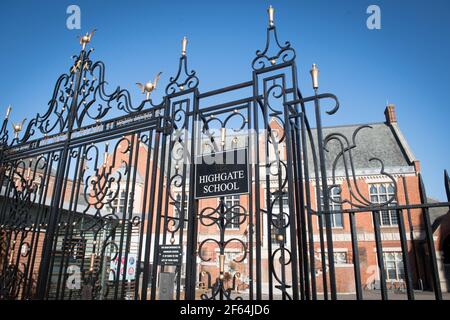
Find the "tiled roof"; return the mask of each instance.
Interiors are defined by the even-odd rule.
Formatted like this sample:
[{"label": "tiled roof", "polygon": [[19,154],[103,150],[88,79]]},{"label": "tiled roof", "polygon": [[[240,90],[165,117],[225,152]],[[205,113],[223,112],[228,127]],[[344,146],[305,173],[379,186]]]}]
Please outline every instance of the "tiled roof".
[{"label": "tiled roof", "polygon": [[[398,136],[398,127],[395,129],[391,126],[385,123],[373,123],[365,126],[371,126],[360,130],[356,136],[355,141],[356,147],[351,150],[356,175],[377,174],[380,172],[380,163],[375,161],[370,161],[371,158],[378,158],[382,160],[384,164],[386,172],[391,173],[414,173],[414,166],[411,157],[412,153],[404,140],[403,136]],[[350,146],[353,146],[353,133],[362,125],[346,125],[348,126],[326,127],[322,130],[324,139],[331,134],[337,134],[343,136],[347,139]],[[338,154],[341,152],[342,148],[339,142],[335,140],[330,140],[327,145],[328,152],[325,151],[326,167],[330,176],[333,164]],[[342,176],[345,172],[345,167],[341,156],[336,165],[336,176]],[[308,162],[310,175],[314,177],[313,161],[310,144],[308,144]],[[312,128],[312,133],[315,146],[317,149],[317,143],[316,130]],[[346,152],[346,159],[349,160],[349,152]],[[351,162],[347,161],[349,170]],[[347,142],[343,145],[347,148]]]}]

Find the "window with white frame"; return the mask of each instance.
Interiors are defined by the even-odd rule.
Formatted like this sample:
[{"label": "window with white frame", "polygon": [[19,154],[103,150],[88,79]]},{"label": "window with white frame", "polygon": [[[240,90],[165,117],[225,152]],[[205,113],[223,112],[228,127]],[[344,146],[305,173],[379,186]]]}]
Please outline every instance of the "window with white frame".
[{"label": "window with white frame", "polygon": [[[273,213],[286,212],[289,210],[289,201],[286,190],[285,192],[284,190],[281,195],[279,193],[275,193],[275,191],[270,193],[270,204],[271,206],[273,202],[272,211]],[[280,204],[282,209],[280,211]]]},{"label": "window with white frame", "polygon": [[[375,204],[381,204],[385,203],[393,197],[395,196],[395,189],[393,183],[382,183],[380,184],[371,184],[369,190],[371,202]],[[380,212],[380,220],[381,226],[394,226],[398,225],[397,214],[395,210],[384,210]],[[394,201],[389,204],[389,206],[393,206],[397,204],[394,198]]]},{"label": "window with white frame", "polygon": [[386,273],[387,280],[403,280],[404,278],[404,269],[402,253],[400,252],[383,252],[383,255]]},{"label": "window with white frame", "polygon": [[226,208],[225,217],[226,229],[235,229],[235,230],[239,229],[240,225],[239,225],[241,220],[242,222],[242,217],[239,215],[241,211],[240,204],[240,196],[238,195],[234,195],[232,196],[228,196],[224,198]]},{"label": "window with white frame", "polygon": [[[120,190],[122,191],[119,191],[118,195],[111,203],[111,204],[106,206],[107,210],[119,215],[125,213],[125,208],[126,194],[125,190]],[[128,197],[128,200],[130,204],[130,206],[129,211],[131,208],[132,198]],[[112,195],[110,195],[111,199]]]},{"label": "window with white frame", "polygon": [[[329,197],[329,202],[330,210],[333,211],[340,211],[342,210],[341,201],[340,189],[339,187],[335,187],[330,190]],[[331,217],[331,224],[332,228],[343,228],[343,214],[341,213],[334,213],[330,215]],[[324,209],[323,196],[322,191],[320,191],[320,203],[322,211]]]},{"label": "window with white frame", "polygon": [[[347,256],[347,252],[345,251],[335,251],[333,255],[334,257],[334,264],[346,264],[348,263]],[[327,265],[328,265],[328,254],[326,251],[325,256],[325,257]]]}]

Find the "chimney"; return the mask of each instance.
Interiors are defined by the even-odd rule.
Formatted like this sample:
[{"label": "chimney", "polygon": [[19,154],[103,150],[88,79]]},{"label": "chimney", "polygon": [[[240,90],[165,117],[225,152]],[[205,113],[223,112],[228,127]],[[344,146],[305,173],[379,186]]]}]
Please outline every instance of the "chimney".
[{"label": "chimney", "polygon": [[391,104],[388,104],[386,108],[384,114],[385,112],[386,121],[388,124],[397,123],[396,115],[395,110],[395,105]]},{"label": "chimney", "polygon": [[418,160],[414,160],[413,163],[416,173],[420,173],[421,172],[420,161]]}]

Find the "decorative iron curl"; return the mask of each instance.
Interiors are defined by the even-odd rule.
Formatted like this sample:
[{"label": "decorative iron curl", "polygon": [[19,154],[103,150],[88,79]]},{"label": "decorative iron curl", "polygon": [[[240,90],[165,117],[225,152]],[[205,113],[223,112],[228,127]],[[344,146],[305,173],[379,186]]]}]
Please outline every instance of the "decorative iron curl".
[{"label": "decorative iron curl", "polygon": [[[215,300],[220,293],[222,293],[226,300],[232,300],[231,291],[236,289],[236,281],[239,276],[240,278],[240,272],[236,273],[233,278],[233,287],[231,288],[225,289],[223,281],[220,277],[217,278],[215,284],[211,287],[211,276],[208,272],[204,271],[200,274],[200,280],[203,274],[208,276],[208,287],[211,291],[211,295],[205,294],[200,295],[202,300]],[[208,238],[201,242],[198,248],[198,256],[202,261],[207,262],[211,260],[211,256],[210,258],[204,256],[203,246],[208,243],[214,243],[219,247],[220,252],[224,252],[226,247],[231,243],[238,242],[242,248],[242,256],[237,259],[233,259],[234,262],[239,263],[243,262],[247,256],[247,245],[240,239],[236,238],[232,238],[226,241],[220,241],[212,238]],[[234,299],[238,300],[242,299],[241,297],[237,297]],[[222,229],[221,232],[225,232]]]},{"label": "decorative iron curl", "polygon": [[[287,291],[287,289],[291,288],[291,285],[284,283],[286,282],[279,278],[281,277],[277,274],[274,264],[275,259],[277,254],[281,255],[280,256],[278,260],[280,261],[278,262],[283,266],[288,266],[291,262],[291,252],[287,248],[282,245],[274,251],[272,252],[270,260],[273,266],[272,271],[272,273],[274,277],[279,284],[274,287],[278,289],[289,299],[287,300],[292,300],[292,298]],[[286,260],[286,255],[288,256]]]},{"label": "decorative iron curl", "polygon": [[9,132],[7,128],[9,120],[9,119],[7,116],[3,121],[0,131],[0,148],[2,148],[6,147],[9,139]]},{"label": "decorative iron curl", "polygon": [[[94,62],[90,59],[90,54],[94,49],[87,51],[82,50],[79,55],[72,56],[75,62],[69,72],[62,74],[57,80],[53,92],[52,97],[49,102],[47,111],[42,115],[38,112],[36,117],[30,120],[25,129],[22,137],[17,136],[12,139],[10,146],[27,142],[38,132],[45,137],[52,134],[61,134],[69,130],[80,128],[85,124],[87,118],[97,123],[102,120],[109,114],[111,109],[115,108],[127,114],[129,114],[141,111],[148,102],[153,107],[161,106],[153,104],[151,99],[144,100],[137,106],[133,106],[130,94],[128,90],[118,87],[111,93],[107,93],[106,88],[107,82],[105,79],[105,67],[104,63],[100,61]],[[4,130],[0,132],[0,141],[6,143],[8,139],[7,131]]]},{"label": "decorative iron curl", "polygon": [[198,249],[198,255],[200,259],[204,262],[208,262],[212,259],[210,258],[204,257],[203,248],[204,245],[211,242],[215,243],[221,249],[225,250],[226,247],[231,243],[236,242],[240,244],[242,248],[243,256],[239,259],[233,259],[234,262],[239,263],[243,262],[246,259],[247,255],[247,245],[241,239],[235,238],[231,238],[228,240],[222,243],[219,241],[215,239],[211,238],[207,238],[200,243]]},{"label": "decorative iron curl", "polygon": [[25,278],[25,274],[21,271],[17,265],[11,264],[6,267],[0,275],[0,300],[15,300],[19,295],[20,291],[22,287],[22,284]]},{"label": "decorative iron curl", "polygon": [[[238,226],[244,224],[248,216],[246,208],[241,205],[235,205],[228,208],[221,200],[216,208],[211,207],[207,207],[203,208],[199,214],[199,221],[202,226],[209,227],[215,225],[222,231],[226,229],[229,225]],[[224,206],[225,210],[221,214],[221,207]],[[238,218],[238,222],[232,222],[237,218]],[[222,226],[222,220],[223,222],[223,229]]]},{"label": "decorative iron curl", "polygon": [[210,207],[206,207],[201,210],[199,214],[199,220],[200,224],[206,227],[213,226],[214,224],[219,225],[220,223],[220,210],[221,204],[219,204],[216,208]]},{"label": "decorative iron curl", "polygon": [[[282,63],[290,62],[295,60],[296,56],[295,50],[291,46],[290,42],[286,41],[282,46],[278,39],[276,28],[275,25],[267,28],[265,49],[256,51],[256,56],[252,62],[252,66],[253,70],[257,71],[278,63],[280,58],[281,58]],[[271,50],[271,39],[273,39],[272,42],[274,42],[276,47],[273,49],[277,50],[275,54],[270,54],[268,50]]]},{"label": "decorative iron curl", "polygon": [[[217,116],[213,114],[201,114],[200,118],[202,122],[202,134],[206,136],[208,140],[202,145],[205,147],[209,147],[211,153],[217,152],[225,149],[226,140],[228,123],[234,120],[233,125],[235,126],[231,129],[234,134],[237,134],[243,130],[248,122],[244,115],[240,111],[240,107],[236,107],[233,111],[228,112],[226,116],[222,119]],[[220,141],[220,146],[217,145],[216,140],[219,140],[216,136],[217,130],[224,141]],[[216,122],[218,123],[218,128],[213,128],[212,123]],[[233,140],[231,143],[231,151],[233,148]]]},{"label": "decorative iron curl", "polygon": [[174,77],[170,77],[169,82],[165,90],[166,94],[169,95],[182,91],[186,89],[192,89],[197,88],[198,84],[199,84],[199,80],[194,70],[188,71],[187,62],[187,56],[183,54],[180,58],[179,65],[177,73]]},{"label": "decorative iron curl", "polygon": [[273,176],[279,180],[279,184],[277,192],[281,194],[282,190],[286,187],[288,181],[287,176],[287,166],[286,162],[280,159],[280,155],[276,153],[276,160],[272,161],[267,165],[269,170],[270,175]]},{"label": "decorative iron curl", "polygon": [[[282,99],[282,103],[286,95],[285,84],[285,74],[279,74],[268,79],[264,79],[264,100],[260,98],[257,101],[263,115],[264,126],[267,130],[267,135],[266,139],[273,148],[275,152],[278,150],[278,145],[285,141],[285,130],[281,130],[281,136],[278,135],[272,126],[272,120],[275,118],[282,128],[285,126],[283,111],[275,107],[274,105],[278,99]],[[272,83],[268,86],[267,88],[267,83]],[[277,82],[280,80],[281,84]]]},{"label": "decorative iron curl", "polygon": [[[302,112],[305,113],[305,104],[309,102],[316,101],[324,100],[328,99],[334,102],[334,106],[333,106],[327,111],[325,112],[329,115],[332,115],[336,113],[339,109],[340,108],[340,104],[338,98],[333,94],[329,93],[325,93],[323,94],[319,94],[305,98],[301,98],[295,101],[296,102],[300,103],[302,106]],[[293,109],[293,102],[289,102],[288,104],[290,107],[289,109],[291,113],[296,114],[298,113]],[[298,90],[297,93],[299,97],[302,97],[300,90]]]},{"label": "decorative iron curl", "polygon": [[[104,221],[114,220],[118,221],[119,217],[114,213],[102,216],[101,211],[106,204],[111,207],[111,203],[116,199],[120,191],[120,186],[123,174],[125,176],[128,174],[129,166],[125,160],[121,160],[125,167],[125,172],[122,174],[119,170],[112,171],[116,166],[118,152],[125,154],[130,151],[131,143],[127,137],[123,137],[117,141],[114,149],[111,162],[107,161],[109,159],[103,159],[103,164],[99,164],[99,150],[97,146],[93,144],[87,147],[83,156],[87,162],[94,160],[94,173],[85,177],[85,186],[83,195],[88,205],[82,214],[86,214],[91,207],[95,210],[95,222],[89,225],[84,226],[84,231],[90,230],[96,226],[101,229],[105,226]],[[126,146],[119,151],[119,147],[124,142]],[[92,149],[95,155],[89,155]],[[81,176],[84,176],[85,170],[84,168]]]},{"label": "decorative iron curl", "polygon": [[40,173],[47,168],[48,162],[48,156],[40,155],[27,161],[19,160],[15,163],[7,163],[4,169],[10,171],[11,175],[5,175],[6,184],[10,186],[10,191],[14,194],[6,200],[9,208],[8,211],[2,219],[3,223],[8,224],[16,228],[24,230],[32,224],[31,211],[31,207],[36,201],[38,187],[43,188],[44,184],[44,180]]},{"label": "decorative iron curl", "polygon": [[[397,200],[397,184],[395,178],[390,174],[385,171],[385,167],[383,161],[376,157],[369,158],[369,162],[378,162],[380,166],[380,174],[389,178],[394,188],[393,195],[383,203],[374,203],[362,193],[357,183],[356,173],[352,151],[353,149],[357,148],[356,138],[359,132],[364,129],[372,129],[372,127],[368,125],[364,125],[359,127],[353,132],[351,142],[349,140],[346,136],[340,133],[332,133],[326,136],[324,140],[324,147],[325,151],[330,152],[327,148],[328,144],[332,141],[336,141],[339,145],[340,149],[332,163],[332,184],[329,185],[327,192],[331,201],[340,205],[348,204],[357,208],[364,208],[385,207]],[[349,199],[342,199],[338,200],[331,197],[331,193],[334,188],[338,188],[338,193],[341,194],[341,186],[336,183],[336,175],[337,167],[340,161],[343,163],[345,179],[351,198]]]},{"label": "decorative iron curl", "polygon": [[233,286],[234,287],[225,289],[224,286],[219,283],[224,281],[219,280],[214,283],[215,284],[207,288],[211,290],[211,296],[208,296],[208,294],[204,293],[200,296],[201,300],[216,300],[218,297],[220,293],[222,293],[224,298],[229,301],[234,300],[243,300],[243,298],[239,296],[238,296],[233,299],[232,295],[232,291],[236,289],[236,281],[237,277],[233,275]]}]

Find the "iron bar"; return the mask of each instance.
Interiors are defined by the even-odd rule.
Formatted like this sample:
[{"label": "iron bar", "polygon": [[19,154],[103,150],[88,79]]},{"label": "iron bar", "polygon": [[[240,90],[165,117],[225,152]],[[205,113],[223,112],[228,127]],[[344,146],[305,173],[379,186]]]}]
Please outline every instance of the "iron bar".
[{"label": "iron bar", "polygon": [[[404,274],[406,281],[406,285],[408,300],[414,300],[414,290],[412,282],[412,275],[410,267],[408,248],[408,245],[406,237],[406,233],[405,229],[403,213],[400,209],[396,211],[398,222],[399,232],[402,251],[402,256],[404,268]],[[411,239],[412,243],[415,240]]]},{"label": "iron bar", "polygon": [[386,284],[386,273],[383,254],[383,250],[382,243],[380,227],[380,212],[376,211],[372,212],[374,231],[376,245],[376,249],[378,268],[380,278],[380,282],[381,294],[382,300],[388,300],[388,296]]},{"label": "iron bar", "polygon": [[[324,151],[322,126],[320,105],[319,103],[319,99],[317,96],[317,89],[315,89],[316,100],[314,99],[315,108],[316,124],[318,144],[318,148],[320,168],[321,183],[323,202],[323,207],[325,210],[329,210],[330,206],[329,202],[326,167]],[[331,295],[331,299],[336,301],[337,295],[335,273],[333,242],[332,235],[331,215],[326,215],[325,219],[326,231],[327,243],[327,247],[329,270],[329,275]]]},{"label": "iron bar", "polygon": [[[431,275],[433,286],[434,291],[436,300],[442,300],[442,293],[440,285],[437,263],[436,258],[436,254],[434,241],[432,229],[429,214],[429,207],[424,206],[422,211],[422,215],[424,226],[426,238],[426,244],[428,251],[430,261]],[[422,204],[426,205],[428,201],[425,188],[421,174],[419,172],[418,176],[419,182],[419,191]]]},{"label": "iron bar", "polygon": [[[258,101],[255,99],[253,103],[253,127],[255,134],[255,138],[253,142],[253,146],[255,150],[255,161],[257,165],[252,165],[252,170],[254,170],[255,184],[254,182],[255,196],[255,203],[256,245],[256,300],[262,300],[262,288],[261,281],[262,283],[261,270],[261,218],[262,212],[260,206],[260,187],[259,156],[260,151],[259,148],[259,135],[258,112]],[[253,95],[256,96],[258,95],[258,81],[257,74],[253,71]],[[270,221],[268,219],[268,224]]]},{"label": "iron bar", "polygon": [[[195,300],[195,293],[196,265],[197,243],[198,219],[198,201],[194,197],[194,193],[190,191],[189,196],[188,205],[189,209],[188,222],[188,231],[189,229],[186,251],[187,258],[186,259],[186,287],[185,300]],[[194,181],[195,177],[195,169],[194,162],[196,151],[200,151],[200,129],[196,124],[199,119],[199,93],[197,89],[194,92],[194,96],[192,124],[192,140],[190,158],[190,164],[191,162],[189,181]]]},{"label": "iron bar", "polygon": [[354,269],[355,287],[357,300],[362,300],[363,298],[361,280],[360,261],[358,243],[355,216],[353,213],[349,213],[349,217],[351,234],[352,252],[353,257],[352,258]]},{"label": "iron bar", "polygon": [[307,138],[305,116],[303,110],[300,114],[301,132],[301,141],[303,153],[303,161],[300,161],[303,163],[305,180],[305,186],[306,206],[304,210],[306,211],[306,218],[308,231],[309,245],[310,272],[311,284],[311,296],[312,300],[317,300],[316,276],[315,261],[315,256],[314,237],[312,221],[311,204],[311,196],[309,171],[308,156],[308,152],[306,146],[306,136]]},{"label": "iron bar", "polygon": [[[422,279],[421,272],[419,267],[418,258],[418,251],[414,235],[414,226],[412,222],[411,211],[410,207],[407,210],[408,225],[409,229],[410,239],[412,247],[414,259],[414,264],[418,283],[418,287],[421,288],[423,284],[422,283]],[[404,191],[405,199],[405,205],[409,206],[410,205],[409,200],[408,190],[405,176],[403,176],[402,179],[402,183]]]}]

